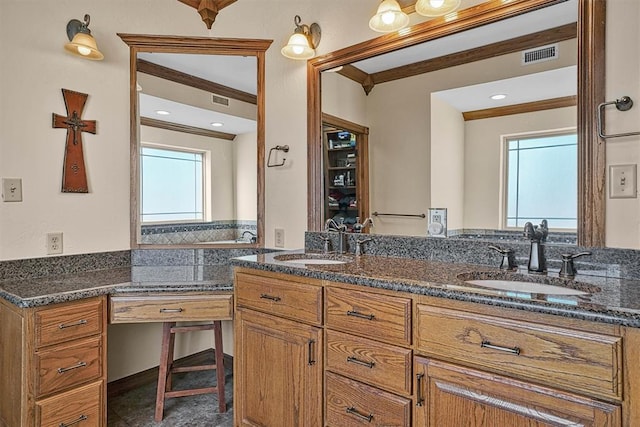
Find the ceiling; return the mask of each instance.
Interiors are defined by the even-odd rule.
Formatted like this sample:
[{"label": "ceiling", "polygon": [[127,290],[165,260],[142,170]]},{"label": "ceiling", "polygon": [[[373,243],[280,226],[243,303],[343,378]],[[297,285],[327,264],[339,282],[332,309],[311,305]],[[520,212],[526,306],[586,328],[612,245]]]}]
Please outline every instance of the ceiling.
[{"label": "ceiling", "polygon": [[[256,58],[251,56],[247,57],[234,55],[208,55],[161,53],[139,53],[137,58],[190,75],[255,95],[257,94],[257,65]],[[221,111],[212,104],[210,109],[201,108],[152,95],[146,94],[143,86],[139,92],[140,116],[167,122],[236,135],[253,132],[257,129],[257,121],[235,116]],[[168,111],[170,115],[159,115],[155,111]],[[213,127],[210,123],[223,123],[221,127]]]},{"label": "ceiling", "polygon": [[[369,74],[429,59],[435,58],[570,23],[577,20],[577,0],[569,0],[562,3],[489,25],[354,63],[354,65]],[[575,67],[521,77],[526,80],[510,79],[450,90],[438,93],[443,99],[450,99],[452,104],[461,111],[469,111],[557,97],[575,95],[576,85]],[[139,53],[140,59],[246,92],[256,94],[256,59],[252,57],[213,55],[199,55],[156,53]],[[145,95],[143,87],[140,96],[141,116],[210,130],[234,134],[240,134],[256,131],[255,121],[237,118],[223,112],[195,107],[156,97]],[[509,97],[497,103],[489,99],[489,95],[496,93],[509,93]],[[462,8],[481,3],[477,0],[463,0]],[[154,113],[158,110],[171,111],[171,116],[161,116]],[[571,87],[570,93],[565,89],[553,94],[553,87]],[[412,23],[426,20],[412,13]],[[570,81],[569,85],[552,84],[559,79]],[[212,128],[211,122],[225,123],[223,127]],[[409,6],[415,2],[404,0]]]}]

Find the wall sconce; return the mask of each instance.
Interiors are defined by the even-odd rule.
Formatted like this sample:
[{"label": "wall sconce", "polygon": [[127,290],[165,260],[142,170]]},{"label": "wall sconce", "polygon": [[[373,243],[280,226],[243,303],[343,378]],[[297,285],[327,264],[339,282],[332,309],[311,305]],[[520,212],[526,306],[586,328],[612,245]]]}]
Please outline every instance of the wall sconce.
[{"label": "wall sconce", "polygon": [[316,23],[314,23],[309,26],[305,24],[301,24],[301,20],[300,16],[296,15],[294,21],[296,27],[293,34],[289,39],[287,45],[282,48],[281,52],[283,56],[292,59],[306,60],[312,58],[315,54],[315,50],[320,43],[321,35],[321,27]]},{"label": "wall sconce", "polygon": [[430,17],[435,17],[444,15],[449,13],[455,10],[460,6],[461,0],[418,0],[415,5],[415,11],[420,15]]},{"label": "wall sconce", "polygon": [[379,32],[392,32],[404,28],[409,22],[409,16],[403,12],[396,0],[383,0],[379,6],[375,15],[369,20],[369,27],[373,30]]},{"label": "wall sconce", "polygon": [[70,42],[64,45],[65,49],[71,53],[87,59],[96,60],[101,60],[105,57],[98,49],[95,39],[91,36],[91,32],[88,27],[90,20],[90,16],[85,14],[84,19],[84,23],[75,19],[69,21],[66,28],[68,39],[69,37]]}]

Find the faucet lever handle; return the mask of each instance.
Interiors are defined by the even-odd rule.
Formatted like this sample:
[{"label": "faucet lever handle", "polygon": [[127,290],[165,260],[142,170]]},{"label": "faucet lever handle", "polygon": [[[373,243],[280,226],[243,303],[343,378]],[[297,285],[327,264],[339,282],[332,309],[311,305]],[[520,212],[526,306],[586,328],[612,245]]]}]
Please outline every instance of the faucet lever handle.
[{"label": "faucet lever handle", "polygon": [[508,248],[504,249],[494,245],[490,245],[489,248],[499,253],[504,256],[503,257],[500,265],[500,269],[507,270],[517,270],[517,265],[515,259],[514,251]]},{"label": "faucet lever handle", "polygon": [[567,260],[572,260],[579,257],[593,254],[591,252],[585,251],[586,252],[582,252],[574,254],[560,254],[564,262],[565,258]]},{"label": "faucet lever handle", "polygon": [[362,246],[366,243],[372,240],[371,238],[366,238],[362,239],[357,239],[356,242],[355,255],[358,256],[362,255],[363,251],[362,250]]},{"label": "faucet lever handle", "polygon": [[566,253],[561,255],[562,259],[562,265],[559,274],[560,277],[569,278],[574,278],[577,272],[573,261],[574,259],[582,256],[591,255],[591,252],[579,252],[581,253],[571,254]]}]

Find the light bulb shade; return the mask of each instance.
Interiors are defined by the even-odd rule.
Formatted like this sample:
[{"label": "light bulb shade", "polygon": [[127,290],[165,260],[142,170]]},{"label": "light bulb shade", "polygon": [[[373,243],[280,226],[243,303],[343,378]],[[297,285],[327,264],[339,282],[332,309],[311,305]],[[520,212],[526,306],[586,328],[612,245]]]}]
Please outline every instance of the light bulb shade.
[{"label": "light bulb shade", "polygon": [[69,43],[65,44],[65,49],[71,53],[92,60],[101,60],[105,57],[98,49],[95,39],[89,34],[81,32],[78,32]]},{"label": "light bulb shade", "polygon": [[428,17],[435,17],[444,15],[454,11],[460,6],[461,0],[418,0],[415,5],[415,11],[420,15]]},{"label": "light bulb shade", "polygon": [[383,0],[379,6],[375,15],[369,20],[369,27],[373,30],[379,32],[392,32],[404,28],[409,22],[409,16],[403,12],[396,0]]},{"label": "light bulb shade", "polygon": [[282,55],[286,57],[291,59],[295,59],[306,60],[311,58],[315,55],[315,51],[310,47],[309,42],[307,36],[301,33],[294,33],[289,39],[287,45],[283,47],[281,51]]}]

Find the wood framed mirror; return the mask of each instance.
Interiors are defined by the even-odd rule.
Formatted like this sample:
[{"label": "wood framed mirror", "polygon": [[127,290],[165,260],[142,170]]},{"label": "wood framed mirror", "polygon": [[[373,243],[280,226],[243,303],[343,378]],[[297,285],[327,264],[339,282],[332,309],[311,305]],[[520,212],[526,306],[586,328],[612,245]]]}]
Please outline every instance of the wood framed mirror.
[{"label": "wood framed mirror", "polygon": [[[446,16],[421,23],[395,33],[389,34],[317,57],[309,61],[307,69],[308,83],[308,230],[321,231],[323,226],[322,208],[325,196],[323,192],[322,141],[322,72],[392,52],[533,12],[566,2],[562,0],[516,0],[511,2],[491,1]],[[597,135],[595,112],[598,104],[604,100],[604,58],[605,2],[597,0],[577,0],[577,25],[575,30],[577,43],[577,105],[576,130],[578,142],[577,177],[577,243],[583,246],[605,246],[605,241],[605,154],[604,143]],[[370,152],[375,143],[370,135]]]},{"label": "wood framed mirror", "polygon": [[[264,241],[264,185],[265,126],[264,121],[265,99],[265,53],[273,40],[238,39],[125,34],[117,34],[130,47],[131,205],[131,248],[169,247],[196,248],[261,247]],[[157,106],[168,105],[183,113],[182,117],[193,120],[202,115],[201,120],[194,125],[149,117]],[[219,125],[227,121],[242,130],[229,132],[205,127]],[[214,70],[227,72],[228,81],[219,72],[217,81],[206,77]],[[185,64],[205,69],[189,73]],[[174,206],[167,207],[166,200],[174,200]],[[162,109],[155,113],[170,113]],[[184,169],[183,175],[173,175]],[[243,81],[236,77],[246,75]]]}]

